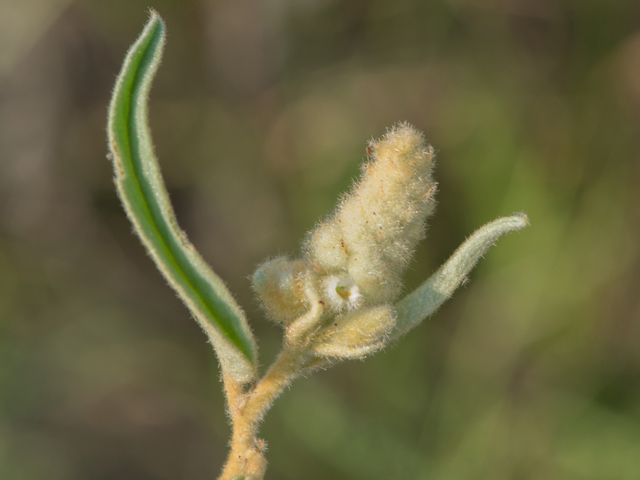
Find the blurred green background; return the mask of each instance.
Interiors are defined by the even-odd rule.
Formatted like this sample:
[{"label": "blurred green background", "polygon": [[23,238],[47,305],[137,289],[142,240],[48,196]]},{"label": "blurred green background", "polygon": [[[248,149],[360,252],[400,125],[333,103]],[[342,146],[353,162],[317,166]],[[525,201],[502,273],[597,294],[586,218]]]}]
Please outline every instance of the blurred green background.
[{"label": "blurred green background", "polygon": [[157,272],[134,235],[115,195],[105,141],[106,105],[122,59],[147,19],[147,7],[155,7],[167,21],[168,43],[150,106],[157,151],[181,225],[245,307],[260,344],[262,366],[268,364],[280,346],[280,330],[263,318],[251,294],[248,277],[261,259],[279,254],[297,254],[301,238],[332,206],[358,173],[368,140],[398,121],[407,120],[423,131],[438,152],[439,209],[407,275],[406,291],[425,279],[474,229],[496,217],[524,210],[533,226],[501,240],[471,275],[471,282],[432,318],[398,343],[366,361],[345,363],[296,382],[269,413],[261,433],[269,443],[267,479],[634,480],[640,478],[640,4],[637,0],[195,0],[142,2],[138,0],[0,0],[0,478],[11,480],[194,480],[215,478],[225,458],[228,433],[215,357],[195,323]]}]

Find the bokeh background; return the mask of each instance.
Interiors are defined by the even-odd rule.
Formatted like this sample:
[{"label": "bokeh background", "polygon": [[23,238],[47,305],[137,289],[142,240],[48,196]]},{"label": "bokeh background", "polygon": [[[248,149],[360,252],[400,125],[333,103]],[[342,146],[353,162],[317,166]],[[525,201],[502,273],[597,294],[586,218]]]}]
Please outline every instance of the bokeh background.
[{"label": "bokeh background", "polygon": [[146,22],[148,6],[156,8],[168,23],[168,46],[151,98],[151,121],[161,165],[182,227],[243,304],[259,341],[262,366],[268,365],[281,344],[279,328],[265,320],[250,292],[249,275],[262,258],[279,254],[297,254],[301,238],[332,206],[358,173],[368,140],[403,119],[423,130],[438,152],[439,209],[406,277],[407,292],[434,271],[472,230],[496,217],[524,210],[533,226],[499,240],[450,303],[395,346],[363,362],[351,362],[297,381],[269,413],[261,433],[269,443],[267,479],[634,480],[640,478],[640,8],[638,0],[154,0],[0,0],[0,478],[11,480],[194,480],[215,478],[225,458],[228,430],[215,358],[198,327],[157,272],[134,235],[115,194],[105,144],[106,106],[122,58]]}]

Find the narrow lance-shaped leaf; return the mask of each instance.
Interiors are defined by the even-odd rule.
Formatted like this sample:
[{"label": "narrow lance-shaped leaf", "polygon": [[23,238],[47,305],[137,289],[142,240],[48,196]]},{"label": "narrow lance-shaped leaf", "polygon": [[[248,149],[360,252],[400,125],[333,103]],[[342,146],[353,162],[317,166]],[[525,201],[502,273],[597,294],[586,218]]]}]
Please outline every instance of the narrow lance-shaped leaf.
[{"label": "narrow lance-shaped leaf", "polygon": [[479,260],[483,256],[499,237],[507,233],[521,229],[528,225],[527,215],[521,214],[508,217],[499,218],[485,225],[472,234],[437,271],[418,288],[397,303],[396,308],[397,317],[396,326],[391,335],[391,340],[395,340],[409,331],[438,309],[453,293],[464,280]]},{"label": "narrow lance-shaped leaf", "polygon": [[151,16],[141,35],[128,52],[114,90],[109,110],[108,133],[118,192],[128,215],[142,241],[161,272],[190,310],[211,341],[218,355],[224,375],[241,382],[249,381],[255,375],[257,360],[256,345],[244,314],[222,281],[208,266],[179,227],[154,153],[148,122],[148,96],[152,81],[160,63],[165,37],[165,25],[156,11],[151,11]]}]

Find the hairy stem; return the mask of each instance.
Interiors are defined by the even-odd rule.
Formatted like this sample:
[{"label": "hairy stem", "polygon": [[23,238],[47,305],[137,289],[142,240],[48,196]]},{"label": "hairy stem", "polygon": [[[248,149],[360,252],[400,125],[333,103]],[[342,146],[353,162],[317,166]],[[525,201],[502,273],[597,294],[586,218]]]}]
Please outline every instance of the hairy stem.
[{"label": "hairy stem", "polygon": [[233,431],[229,455],[219,480],[231,480],[244,477],[253,480],[259,480],[263,478],[266,467],[266,461],[264,457],[265,443],[257,435],[260,423],[274,401],[295,378],[300,375],[309,359],[308,353],[285,346],[263,378],[248,393],[243,393],[242,386],[233,380],[229,383],[225,380],[225,387]]}]

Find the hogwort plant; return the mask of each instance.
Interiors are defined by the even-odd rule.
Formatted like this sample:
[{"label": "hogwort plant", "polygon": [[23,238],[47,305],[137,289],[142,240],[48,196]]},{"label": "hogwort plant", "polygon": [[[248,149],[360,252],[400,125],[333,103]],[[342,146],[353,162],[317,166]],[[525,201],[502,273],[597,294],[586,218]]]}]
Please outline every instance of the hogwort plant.
[{"label": "hogwort plant", "polygon": [[153,11],[139,39],[130,48],[116,83],[109,110],[108,139],[118,192],[134,228],[164,277],[182,299],[211,341],[220,363],[228,413],[233,429],[230,454],[219,479],[263,479],[265,471],[264,442],[257,437],[260,422],[275,400],[295,378],[344,360],[366,357],[398,339],[430,315],[450,297],[484,253],[501,235],[527,226],[528,218],[523,214],[500,218],[482,227],[466,240],[440,269],[414,291],[398,301],[402,275],[418,242],[423,238],[426,218],[434,212],[436,185],[433,178],[434,152],[419,132],[405,122],[393,127],[380,139],[370,143],[360,179],[340,201],[334,213],[320,223],[306,236],[299,258],[280,257],[264,262],[252,276],[253,287],[266,313],[282,327],[284,340],[281,352],[263,376],[259,377],[256,343],[243,312],[222,281],[203,260],[178,225],[154,154],[148,123],[147,101],[151,83],[159,65],[165,37],[165,26],[157,13]]}]

